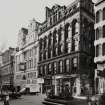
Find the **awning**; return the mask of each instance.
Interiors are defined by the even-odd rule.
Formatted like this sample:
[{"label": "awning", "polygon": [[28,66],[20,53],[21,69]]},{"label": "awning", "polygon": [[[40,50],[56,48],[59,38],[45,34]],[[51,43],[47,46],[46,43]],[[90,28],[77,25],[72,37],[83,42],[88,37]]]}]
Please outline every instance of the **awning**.
[{"label": "awning", "polygon": [[26,88],[23,88],[19,91],[22,92],[26,91]]}]

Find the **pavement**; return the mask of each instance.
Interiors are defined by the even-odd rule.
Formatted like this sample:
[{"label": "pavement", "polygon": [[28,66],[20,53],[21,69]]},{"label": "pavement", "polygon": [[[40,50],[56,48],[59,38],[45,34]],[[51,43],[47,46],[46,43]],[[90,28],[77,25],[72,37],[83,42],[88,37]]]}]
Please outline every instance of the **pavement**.
[{"label": "pavement", "polygon": [[[22,98],[17,99],[13,99],[9,101],[10,105],[43,105],[42,102],[44,99],[45,97],[46,99],[46,95],[45,94],[41,95],[42,94],[38,95],[24,95],[20,97]],[[3,102],[0,102],[0,105],[3,105]]]}]

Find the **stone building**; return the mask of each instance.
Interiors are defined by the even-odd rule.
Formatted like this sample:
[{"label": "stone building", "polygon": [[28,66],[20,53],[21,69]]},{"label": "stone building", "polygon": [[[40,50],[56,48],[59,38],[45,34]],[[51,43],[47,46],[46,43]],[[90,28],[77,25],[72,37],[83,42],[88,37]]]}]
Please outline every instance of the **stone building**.
[{"label": "stone building", "polygon": [[21,28],[20,32],[19,30],[18,39],[18,43],[19,51],[16,53],[15,58],[15,76],[14,80],[15,82],[15,86],[17,87],[17,91],[18,90],[25,88],[26,88],[27,92],[34,92],[39,91],[39,85],[37,81],[37,75],[38,75],[37,71],[38,55],[38,32],[37,34],[38,26],[38,22],[34,21],[36,20],[35,19],[31,20],[29,25],[28,28]]},{"label": "stone building", "polygon": [[95,56],[94,61],[97,65],[97,69],[95,71],[95,79],[96,89],[96,93],[101,93],[105,92],[105,1],[103,0],[99,0],[95,5],[95,27],[94,25],[95,29],[95,40],[94,44],[95,48]]},{"label": "stone building", "polygon": [[7,90],[12,91],[14,83],[14,56],[16,51],[15,48],[8,47],[10,48],[1,53],[1,55],[2,63],[0,68],[1,80],[1,86],[3,90]]},{"label": "stone building", "polygon": [[94,62],[94,41],[95,37],[94,32],[94,5],[92,1],[93,0],[75,0],[73,3],[67,6],[54,5],[52,8],[46,7],[46,18],[44,22],[39,26],[39,67],[38,65],[39,73],[39,78],[40,78],[44,79],[44,83],[42,85],[43,92],[46,92],[47,90],[52,88],[54,91],[54,95],[58,95],[62,94],[66,86],[68,86],[70,91],[71,92],[73,96],[83,95],[87,95],[86,90],[90,89],[93,90],[93,84],[92,86],[94,79],[94,67],[92,66]]}]

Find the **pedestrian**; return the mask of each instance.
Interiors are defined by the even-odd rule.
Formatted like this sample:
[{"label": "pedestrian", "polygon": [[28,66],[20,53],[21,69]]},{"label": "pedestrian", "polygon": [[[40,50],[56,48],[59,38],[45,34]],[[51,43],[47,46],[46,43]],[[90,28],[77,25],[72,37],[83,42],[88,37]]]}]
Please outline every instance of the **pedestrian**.
[{"label": "pedestrian", "polygon": [[5,94],[4,99],[4,105],[9,105],[9,94]]}]

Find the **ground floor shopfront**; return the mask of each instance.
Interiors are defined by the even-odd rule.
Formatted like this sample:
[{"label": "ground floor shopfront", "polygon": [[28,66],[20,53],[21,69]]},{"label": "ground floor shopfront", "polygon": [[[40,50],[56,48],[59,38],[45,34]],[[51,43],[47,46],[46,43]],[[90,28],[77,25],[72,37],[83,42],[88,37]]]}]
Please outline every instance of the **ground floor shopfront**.
[{"label": "ground floor shopfront", "polygon": [[95,89],[96,93],[101,94],[105,92],[105,78],[104,74],[105,76],[105,71],[103,70],[98,70],[100,69],[96,70],[95,71]]},{"label": "ground floor shopfront", "polygon": [[92,92],[89,81],[86,76],[82,77],[80,75],[74,74],[72,75],[64,75],[52,77],[54,78],[53,81],[54,87],[54,91],[55,95],[61,95],[62,93],[67,95],[68,93],[68,95],[77,96],[84,96],[90,94]]},{"label": "ground floor shopfront", "polygon": [[53,78],[45,80],[44,78],[44,84],[41,86],[43,86],[42,89],[43,87],[43,92],[46,92],[51,89],[52,90],[54,95],[56,96],[60,96],[64,97],[68,95],[75,96],[87,96],[88,94],[92,94],[92,88],[90,84],[90,82],[86,75],[81,76],[77,74],[72,74],[74,75],[56,75],[51,77]]}]

